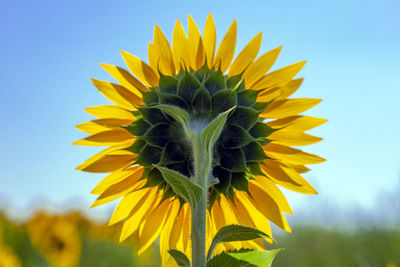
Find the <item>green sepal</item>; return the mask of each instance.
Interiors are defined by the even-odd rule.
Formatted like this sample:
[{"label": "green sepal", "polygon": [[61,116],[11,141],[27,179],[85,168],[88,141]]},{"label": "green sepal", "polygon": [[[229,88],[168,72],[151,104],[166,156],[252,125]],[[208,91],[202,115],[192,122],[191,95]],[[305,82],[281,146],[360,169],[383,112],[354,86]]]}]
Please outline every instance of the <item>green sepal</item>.
[{"label": "green sepal", "polygon": [[191,266],[191,262],[190,261],[184,253],[176,249],[172,249],[168,250],[168,252],[174,259],[178,265],[180,267],[189,267]]},{"label": "green sepal", "polygon": [[145,108],[140,108],[140,111],[144,120],[149,123],[153,125],[161,122],[165,122],[167,123],[168,121],[166,117],[161,111],[160,109],[152,107],[143,107]]},{"label": "green sepal", "polygon": [[208,178],[208,187],[212,186],[219,183],[219,179],[218,179],[212,175],[209,175]]},{"label": "green sepal", "polygon": [[246,162],[257,162],[266,159],[268,159],[268,157],[265,153],[261,145],[257,142],[252,142],[247,145],[241,148],[245,156],[246,160]]},{"label": "green sepal", "polygon": [[229,170],[233,172],[237,172],[246,171],[246,162],[245,155],[242,151],[242,150],[238,148],[236,149],[225,149],[221,146],[219,146],[217,150],[220,155],[220,163],[222,168]]},{"label": "green sepal", "polygon": [[161,198],[161,202],[162,202],[167,199],[176,196],[176,194],[173,190],[171,186],[167,183],[165,182],[164,190],[162,200]]},{"label": "green sepal", "polygon": [[156,165],[154,165],[162,174],[165,181],[173,188],[174,192],[186,200],[191,206],[191,207],[195,207],[202,195],[202,188],[196,184],[192,182],[189,178],[175,171],[171,170],[167,168]]},{"label": "green sepal", "polygon": [[243,89],[244,87],[243,78],[242,80],[242,75],[235,75],[237,76],[233,76],[227,79],[226,82],[227,88],[234,89],[232,88],[236,88],[235,91],[239,91]]},{"label": "green sepal", "polygon": [[171,94],[161,94],[160,97],[160,104],[176,106],[182,109],[189,110],[189,107],[187,102],[181,97],[177,95]]},{"label": "green sepal", "polygon": [[200,86],[201,85],[199,81],[191,74],[186,72],[184,76],[179,80],[177,90],[177,94],[189,104],[191,103],[194,95],[197,90]]},{"label": "green sepal", "polygon": [[167,143],[163,148],[162,156],[160,162],[166,164],[177,163],[182,162],[186,160],[186,156],[185,152],[180,144],[174,141]]},{"label": "green sepal", "polygon": [[152,146],[148,144],[146,144],[139,153],[135,163],[146,167],[153,166],[151,165],[156,164],[160,161],[161,157],[162,149],[158,147]]},{"label": "green sepal", "polygon": [[139,139],[135,141],[133,145],[125,149],[126,150],[127,150],[133,153],[138,154],[141,150],[146,144],[147,142],[141,139]]},{"label": "green sepal", "polygon": [[209,72],[209,69],[205,61],[205,64],[199,69],[193,73],[193,74],[200,83],[202,83],[207,76]]},{"label": "green sepal", "polygon": [[263,103],[265,102],[258,102],[251,107],[253,108],[261,113],[262,112],[266,109],[269,104],[269,102]]},{"label": "green sepal", "polygon": [[194,114],[208,115],[210,113],[211,107],[211,98],[207,90],[202,86],[201,86],[196,92],[193,97],[193,99],[191,103],[192,107],[192,110]]},{"label": "green sepal", "polygon": [[167,143],[171,141],[172,137],[171,136],[170,129],[170,125],[166,123],[159,123],[154,125],[147,131],[143,137],[149,144],[161,147],[164,147]]},{"label": "green sepal", "polygon": [[144,187],[151,187],[159,185],[164,181],[163,177],[161,173],[158,169],[154,168],[152,168],[152,169],[147,176],[147,179],[146,183]]},{"label": "green sepal", "polygon": [[158,86],[161,93],[170,93],[175,94],[177,91],[178,84],[178,80],[176,78],[169,76],[161,75],[159,81],[159,86]]},{"label": "green sepal", "polygon": [[234,124],[242,126],[243,128],[247,130],[251,128],[257,121],[259,114],[259,112],[251,108],[245,107],[237,107],[233,113],[229,116],[227,123],[230,124]]},{"label": "green sepal", "polygon": [[143,119],[139,119],[127,126],[123,126],[123,128],[127,129],[129,132],[136,136],[143,136],[147,130],[152,126]]},{"label": "green sepal", "polygon": [[224,169],[219,166],[215,166],[213,170],[213,176],[215,176],[219,181],[219,183],[215,185],[214,186],[215,190],[219,191],[221,193],[226,194],[231,184],[232,173]]},{"label": "green sepal", "polygon": [[284,249],[268,250],[258,250],[240,249],[242,250],[227,252],[222,252],[221,254],[217,255],[207,262],[206,267],[218,267],[222,266],[227,267],[270,267],[277,253]]},{"label": "green sepal", "polygon": [[236,106],[237,101],[236,97],[236,93],[231,90],[227,89],[228,90],[222,90],[218,92],[212,96],[212,114],[215,115],[219,114],[235,106]]},{"label": "green sepal", "polygon": [[265,137],[269,136],[270,134],[274,132],[274,129],[262,122],[256,122],[249,132],[254,138]]},{"label": "green sepal", "polygon": [[157,105],[153,107],[160,109],[163,112],[167,114],[180,123],[182,127],[183,127],[186,134],[189,134],[189,128],[188,123],[189,125],[190,116],[186,111],[178,107],[169,105]]},{"label": "green sepal", "polygon": [[239,225],[227,225],[220,228],[214,237],[210,246],[208,253],[207,259],[211,258],[214,249],[218,243],[225,242],[246,241],[261,238],[267,238],[272,239],[270,236],[261,231],[257,229],[245,226]]},{"label": "green sepal", "polygon": [[204,83],[205,88],[209,91],[210,95],[212,96],[217,92],[221,90],[226,89],[226,86],[224,74],[219,70],[218,71],[210,72]]},{"label": "green sepal", "polygon": [[247,165],[248,171],[253,175],[258,175],[265,176],[265,175],[262,171],[260,167],[260,164],[257,162],[248,162]]},{"label": "green sepal", "polygon": [[255,139],[251,136],[249,134],[244,128],[238,125],[227,125],[223,131],[221,135],[221,143],[224,148],[239,148],[246,145],[251,142]]},{"label": "green sepal", "polygon": [[208,152],[211,152],[214,144],[218,139],[225,125],[227,118],[229,114],[234,108],[233,106],[232,108],[225,111],[225,112],[221,113],[202,131],[200,135],[202,143],[205,147]]},{"label": "green sepal", "polygon": [[231,184],[234,188],[240,191],[244,191],[248,193],[249,193],[248,183],[248,179],[246,173],[244,172],[238,172],[236,173],[232,173],[232,177]]},{"label": "green sepal", "polygon": [[259,93],[259,91],[246,89],[247,90],[243,90],[237,93],[237,100],[238,106],[243,106],[250,107],[256,104],[256,100]]},{"label": "green sepal", "polygon": [[213,206],[218,197],[218,192],[212,188],[211,188],[208,193],[207,209],[208,209],[210,213],[211,211]]},{"label": "green sepal", "polygon": [[143,97],[143,101],[147,104],[145,105],[157,104],[159,100],[159,97],[156,91],[150,91],[146,92],[142,92]]}]

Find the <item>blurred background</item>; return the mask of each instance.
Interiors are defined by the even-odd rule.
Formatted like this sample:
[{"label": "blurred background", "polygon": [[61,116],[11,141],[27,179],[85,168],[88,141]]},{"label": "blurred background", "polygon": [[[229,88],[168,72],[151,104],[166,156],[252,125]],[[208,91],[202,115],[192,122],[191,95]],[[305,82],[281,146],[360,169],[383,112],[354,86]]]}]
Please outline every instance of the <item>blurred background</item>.
[{"label": "blurred background", "polygon": [[320,97],[324,101],[306,114],[329,119],[328,123],[309,132],[324,138],[322,142],[303,149],[328,159],[326,163],[311,167],[312,171],[305,175],[318,191],[318,196],[299,195],[283,189],[295,213],[287,217],[294,231],[291,235],[274,228],[278,244],[266,248],[281,247],[286,249],[277,256],[274,266],[400,266],[400,107],[399,103],[400,48],[400,2],[396,0],[308,1],[115,1],[35,1],[0,1],[0,93],[2,118],[0,160],[0,258],[9,260],[6,266],[64,266],[60,262],[85,266],[159,266],[158,247],[153,247],[145,256],[137,257],[134,239],[120,245],[115,242],[119,233],[118,227],[104,227],[117,202],[102,207],[88,208],[95,197],[88,193],[104,176],[74,171],[75,167],[96,152],[97,148],[71,146],[73,141],[86,136],[73,127],[92,118],[82,110],[86,107],[108,103],[91,83],[89,77],[106,80],[112,79],[97,63],[125,66],[118,51],[125,50],[143,59],[147,59],[147,43],[152,40],[154,24],[158,24],[170,40],[176,18],[186,25],[190,13],[202,31],[207,14],[212,12],[217,26],[217,43],[221,40],[233,19],[238,21],[237,52],[258,32],[263,32],[263,41],[260,51],[267,51],[281,45],[283,49],[273,69],[303,60],[309,61],[298,76],[306,79],[294,97]]}]

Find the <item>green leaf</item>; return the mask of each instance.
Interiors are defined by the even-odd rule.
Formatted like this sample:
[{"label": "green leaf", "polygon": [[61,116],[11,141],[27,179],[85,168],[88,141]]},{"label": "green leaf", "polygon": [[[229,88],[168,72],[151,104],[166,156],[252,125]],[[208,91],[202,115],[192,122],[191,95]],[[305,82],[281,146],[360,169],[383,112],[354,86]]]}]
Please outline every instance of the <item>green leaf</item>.
[{"label": "green leaf", "polygon": [[216,115],[217,114],[221,113],[235,106],[236,106],[237,101],[236,97],[236,93],[231,90],[227,89],[228,90],[223,90],[216,93],[212,98],[212,114]]},{"label": "green leaf", "polygon": [[271,266],[272,263],[277,253],[281,251],[283,249],[276,249],[274,250],[257,250],[243,251],[231,252],[227,252],[228,255],[238,260],[246,261],[247,262],[256,266],[264,267],[267,266]]},{"label": "green leaf", "polygon": [[222,146],[225,148],[239,148],[246,145],[254,140],[255,139],[251,136],[249,134],[244,128],[238,125],[228,125],[224,130],[222,134],[221,141]]},{"label": "green leaf", "polygon": [[179,80],[178,85],[177,94],[181,97],[189,104],[190,104],[195,93],[200,86],[201,85],[199,81],[192,75],[191,74],[186,72],[184,76]]},{"label": "green leaf", "polygon": [[270,267],[277,253],[283,249],[269,250],[271,251],[251,250],[241,249],[243,250],[228,252],[223,252],[213,258],[207,262],[206,267],[218,267],[222,266],[227,267]]},{"label": "green leaf", "polygon": [[174,171],[167,168],[156,165],[155,166],[162,174],[167,183],[171,186],[175,193],[179,195],[183,198],[193,207],[197,204],[200,199],[202,195],[202,188],[194,183],[187,177]]},{"label": "green leaf", "polygon": [[202,86],[196,92],[193,98],[192,103],[192,108],[194,112],[201,114],[207,114],[210,112],[211,106],[211,98],[207,90]]},{"label": "green leaf", "polygon": [[200,136],[203,144],[209,152],[212,151],[212,147],[219,137],[222,131],[226,121],[228,114],[236,107],[233,107],[228,110],[218,115],[202,132]]},{"label": "green leaf", "polygon": [[183,127],[186,133],[188,133],[189,129],[189,128],[188,124],[190,119],[190,115],[185,111],[182,109],[175,106],[160,104],[162,105],[158,105],[154,106],[154,107],[159,109],[173,118],[180,123]]},{"label": "green leaf", "polygon": [[174,259],[178,265],[178,266],[183,267],[190,267],[191,265],[190,261],[184,253],[176,249],[172,249],[168,250],[168,252]]},{"label": "green leaf", "polygon": [[250,227],[238,225],[228,225],[219,229],[218,233],[214,237],[209,249],[207,258],[210,258],[216,245],[222,242],[245,241],[251,240],[259,238],[272,238],[268,235],[261,231]]}]

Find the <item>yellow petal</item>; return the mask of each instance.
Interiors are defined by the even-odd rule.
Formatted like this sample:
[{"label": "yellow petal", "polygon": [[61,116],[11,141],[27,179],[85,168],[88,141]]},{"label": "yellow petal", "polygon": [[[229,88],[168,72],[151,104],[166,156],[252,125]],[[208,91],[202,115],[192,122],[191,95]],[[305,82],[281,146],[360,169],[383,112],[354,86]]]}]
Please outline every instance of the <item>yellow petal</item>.
[{"label": "yellow petal", "polygon": [[253,61],[256,57],[260,48],[262,37],[262,33],[259,33],[252,39],[240,53],[232,64],[232,65],[229,70],[228,75],[229,77],[241,74]]},{"label": "yellow petal", "polygon": [[271,88],[266,90],[259,93],[257,97],[257,102],[269,102],[273,100],[278,98],[281,93],[279,87],[274,87],[276,88]]},{"label": "yellow petal", "polygon": [[299,173],[305,173],[309,171],[310,171],[310,169],[303,165],[289,164],[284,164],[287,166],[290,168],[291,168],[295,171]]},{"label": "yellow petal", "polygon": [[223,39],[217,51],[214,62],[214,65],[218,68],[220,67],[222,72],[225,73],[226,71],[229,67],[231,63],[233,58],[236,45],[237,31],[237,24],[236,20],[234,20]]},{"label": "yellow petal", "polygon": [[106,189],[130,176],[134,175],[141,176],[143,173],[143,166],[137,165],[118,170],[115,171],[110,174],[101,180],[91,192],[91,194],[102,194]]},{"label": "yellow petal", "polygon": [[264,118],[269,118],[280,119],[285,117],[297,115],[313,107],[322,101],[320,99],[308,98],[296,98],[292,99],[278,100],[273,102],[267,106],[266,110],[259,115]]},{"label": "yellow petal", "polygon": [[151,214],[149,214],[141,225],[139,231],[138,255],[141,255],[156,239],[160,234],[160,233],[163,228],[167,218],[170,216],[175,217],[179,208],[179,204],[175,200],[172,204],[170,200],[164,200],[158,207],[153,210]]},{"label": "yellow petal", "polygon": [[127,151],[114,151],[107,154],[92,162],[87,163],[90,159],[75,169],[88,172],[101,173],[111,172],[116,170],[127,166],[131,164],[136,157],[136,155]]},{"label": "yellow petal", "polygon": [[77,166],[77,170],[82,170],[82,169],[87,167],[95,162],[100,159],[109,154],[114,152],[115,151],[129,147],[134,143],[134,140],[130,140],[120,144],[110,147],[96,154],[91,157],[78,167]]},{"label": "yellow petal", "polygon": [[[114,187],[109,190],[111,192],[104,193],[97,198],[91,206],[91,208],[99,206],[110,202],[123,196],[127,194],[128,192],[133,191],[142,187],[146,184],[145,183],[142,179],[141,181],[137,181],[136,183],[131,183],[129,187],[127,186],[122,187],[122,184],[117,191],[117,186]],[[123,183],[128,184],[127,182],[122,181],[121,184]],[[112,189],[115,192],[111,193]],[[131,181],[131,179],[128,180]]]},{"label": "yellow petal", "polygon": [[328,120],[324,119],[310,116],[290,116],[292,117],[288,117],[272,121],[267,123],[267,125],[274,129],[278,129],[283,128],[290,130],[303,132],[312,129],[325,123]]},{"label": "yellow petal", "polygon": [[125,51],[121,51],[122,56],[125,62],[129,69],[135,77],[141,81],[142,83],[148,87],[153,87],[158,86],[158,73],[154,72],[154,70],[149,66],[137,57]]},{"label": "yellow petal", "polygon": [[258,80],[262,78],[265,73],[270,69],[276,60],[281,50],[281,46],[276,48],[264,54],[252,63],[249,66],[246,70],[243,75],[243,80],[244,78],[246,88],[251,88]]},{"label": "yellow petal", "polygon": [[154,52],[157,54],[158,62],[157,61],[158,66],[157,70],[161,71],[164,75],[174,75],[175,73],[175,68],[172,55],[170,46],[168,41],[164,34],[161,30],[157,24],[155,25],[154,36]]},{"label": "yellow petal", "polygon": [[143,100],[130,91],[123,87],[122,86],[105,81],[95,80],[97,79],[91,79],[93,83],[102,94],[108,99],[119,106],[126,109],[131,110],[136,110],[138,106],[143,104]]},{"label": "yellow petal", "polygon": [[265,177],[261,176],[255,176],[255,181],[252,181],[260,188],[274,200],[282,210],[282,211],[290,214],[294,214],[287,200],[278,187],[270,180]]},{"label": "yellow petal", "polygon": [[88,122],[83,123],[76,126],[74,127],[77,128],[79,130],[89,134],[94,134],[112,129],[112,127],[109,127],[98,124],[96,122],[92,121],[88,121]]},{"label": "yellow petal", "polygon": [[128,217],[132,209],[139,205],[142,205],[145,199],[144,197],[148,192],[145,190],[138,190],[127,194],[121,200],[118,204],[113,213],[112,217],[111,217],[108,225],[112,225],[121,221]]},{"label": "yellow petal", "polygon": [[172,226],[169,238],[168,243],[169,248],[175,248],[182,234],[183,224],[184,224],[185,210],[183,209],[181,209],[178,215],[175,219],[175,221]]},{"label": "yellow petal", "polygon": [[106,119],[101,119],[90,121],[99,125],[110,127],[110,129],[115,129],[117,126],[120,130],[119,126],[126,126],[132,123],[135,120],[123,119],[117,119],[110,118]]},{"label": "yellow petal", "polygon": [[128,131],[124,129],[120,128],[115,128],[117,129],[113,129],[106,131],[100,132],[80,140],[74,142],[71,144],[77,145],[98,146],[108,146],[118,144],[125,141],[134,139],[135,137]]},{"label": "yellow petal", "polygon": [[[180,215],[181,213],[179,209],[179,203],[175,203],[172,205],[177,205],[177,207],[176,216],[172,216],[172,214],[170,214],[167,218],[163,229],[160,234],[160,248],[161,260],[162,266],[173,266],[169,260],[170,256],[168,252],[169,248],[176,248],[174,244],[172,247],[169,243],[172,236],[171,228],[177,223],[180,223]],[[173,200],[173,202],[178,202],[178,200]],[[182,229],[179,229],[179,233],[180,233]],[[176,263],[174,266],[177,266]]]},{"label": "yellow petal", "polygon": [[177,20],[175,24],[174,30],[173,33],[172,46],[173,56],[175,64],[175,67],[178,73],[181,69],[182,64],[188,68],[189,68],[190,64],[189,54],[187,50],[187,41],[188,43],[187,37],[183,28],[179,20]]},{"label": "yellow petal", "polygon": [[[272,232],[270,226],[269,221],[252,203],[249,199],[249,197],[246,192],[240,191],[236,191],[236,194],[238,202],[237,205],[239,212],[245,209],[249,212],[256,229],[258,229],[272,237]],[[271,239],[267,239],[268,243],[273,241]]]},{"label": "yellow petal", "polygon": [[320,163],[325,161],[325,159],[315,155],[307,153],[297,149],[281,145],[270,143],[263,147],[266,155],[274,159],[278,159],[288,163],[302,165],[313,164]]},{"label": "yellow petal", "polygon": [[188,49],[190,60],[191,60],[190,67],[196,70],[200,68],[203,65],[205,56],[204,50],[204,46],[203,46],[200,32],[196,24],[191,16],[189,14],[188,19],[188,43],[189,49]]},{"label": "yellow petal", "polygon": [[288,66],[272,72],[268,74],[263,77],[253,85],[250,88],[255,90],[281,86],[285,85],[292,80],[295,75],[302,69],[306,62],[307,61],[302,61]]},{"label": "yellow petal", "polygon": [[213,62],[216,44],[216,30],[214,21],[212,16],[211,13],[209,13],[205,24],[203,36],[203,41],[204,49],[206,54],[207,64],[210,69],[214,66]]},{"label": "yellow petal", "polygon": [[293,93],[297,91],[297,90],[301,85],[304,79],[302,78],[298,78],[300,79],[295,79],[289,82],[285,85],[281,87],[280,88],[280,93],[281,93],[278,99],[285,99],[292,95]]},{"label": "yellow petal", "polygon": [[144,217],[148,214],[157,206],[161,199],[159,196],[156,196],[157,188],[153,187],[151,188],[140,189],[148,192],[145,195],[145,199],[141,205],[136,206],[132,209],[130,214],[128,218],[124,223],[122,229],[119,242],[122,242],[137,230],[142,222]]},{"label": "yellow petal", "polygon": [[317,194],[316,190],[294,169],[276,160],[267,159],[263,162],[266,164],[261,164],[260,166],[263,172],[274,182],[281,186],[293,191],[306,194]]},{"label": "yellow petal", "polygon": [[140,97],[142,96],[141,92],[148,91],[150,90],[129,73],[129,72],[122,68],[112,65],[101,63],[100,66],[104,69],[117,80],[120,84],[122,86],[129,90],[137,96]]},{"label": "yellow petal", "polygon": [[274,132],[268,136],[268,139],[273,141],[273,143],[282,145],[291,146],[301,146],[313,144],[318,142],[322,140],[322,138],[300,132],[295,132],[291,130],[286,130],[285,128],[281,130],[279,130]]},{"label": "yellow petal", "polygon": [[85,111],[91,115],[92,115],[101,119],[114,118],[120,119],[135,120],[134,116],[133,115],[129,110],[113,105],[98,105],[100,106],[96,106],[90,107],[85,109]]},{"label": "yellow petal", "polygon": [[278,226],[286,231],[291,232],[291,230],[285,218],[282,213],[282,211],[278,204],[272,199],[270,195],[266,193],[256,184],[254,180],[249,180],[249,187],[250,195],[252,196],[254,204],[258,209],[262,213],[271,221]]}]

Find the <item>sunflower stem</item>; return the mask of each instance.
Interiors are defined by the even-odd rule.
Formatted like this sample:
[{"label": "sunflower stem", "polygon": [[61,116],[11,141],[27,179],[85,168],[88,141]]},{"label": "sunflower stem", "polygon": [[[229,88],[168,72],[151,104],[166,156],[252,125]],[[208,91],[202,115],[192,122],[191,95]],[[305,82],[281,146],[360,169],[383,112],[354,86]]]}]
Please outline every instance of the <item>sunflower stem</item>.
[{"label": "sunflower stem", "polygon": [[201,198],[197,205],[192,208],[192,221],[191,228],[192,250],[192,267],[205,267],[206,263],[205,247],[206,229],[207,196],[208,178],[210,174],[212,159],[206,149],[203,145],[199,134],[193,134],[192,138],[191,138],[193,150],[194,170],[195,173],[194,180],[203,190]]}]

